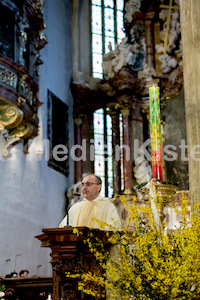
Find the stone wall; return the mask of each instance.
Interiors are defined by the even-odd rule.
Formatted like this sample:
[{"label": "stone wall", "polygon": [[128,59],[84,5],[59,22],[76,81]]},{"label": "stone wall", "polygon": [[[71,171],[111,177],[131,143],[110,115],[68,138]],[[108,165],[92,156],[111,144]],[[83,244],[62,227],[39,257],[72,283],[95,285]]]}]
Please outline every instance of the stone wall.
[{"label": "stone wall", "polygon": [[181,140],[183,145],[187,145],[186,129],[185,116],[185,110],[184,95],[183,90],[179,95],[174,98],[166,100],[166,107],[163,112],[164,117],[165,115],[164,134],[164,148],[167,145],[173,145],[168,149],[173,152],[173,156],[165,154],[168,158],[172,159],[172,161],[168,161],[165,159],[163,159],[163,163],[165,167],[166,178],[172,180],[180,181],[179,189],[184,190],[188,190],[189,186],[188,169],[188,162],[186,158],[188,157],[187,151],[181,151]]},{"label": "stone wall", "polygon": [[69,85],[70,85],[72,73],[72,16],[71,1],[60,0],[54,1],[45,1],[44,14],[44,21],[46,25],[44,33],[47,37],[48,43],[42,51],[42,61],[44,62],[40,67],[39,92],[39,100],[44,103],[40,108],[39,112],[40,122],[40,134],[36,139],[37,143],[37,147],[31,146],[27,155],[23,154],[23,145],[22,143],[14,147],[11,151],[12,156],[4,161],[0,160],[1,177],[0,186],[1,193],[0,206],[0,251],[1,255],[0,264],[0,275],[5,275],[14,271],[14,267],[18,273],[21,269],[28,269],[31,275],[49,275],[52,271],[49,263],[50,258],[48,249],[41,249],[39,241],[33,237],[41,233],[42,228],[57,227],[64,216],[65,198],[65,193],[67,186],[73,184],[73,162],[70,161],[69,172],[70,176],[68,178],[48,166],[43,153],[42,160],[37,161],[35,154],[39,146],[41,151],[41,144],[42,140],[47,138],[47,90],[49,90],[69,106],[69,146],[73,145],[72,98]]}]

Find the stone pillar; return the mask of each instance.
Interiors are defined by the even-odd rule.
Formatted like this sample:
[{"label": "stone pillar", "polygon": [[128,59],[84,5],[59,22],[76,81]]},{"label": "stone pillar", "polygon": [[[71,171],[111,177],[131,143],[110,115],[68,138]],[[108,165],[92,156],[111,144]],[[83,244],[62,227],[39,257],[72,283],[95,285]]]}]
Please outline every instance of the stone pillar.
[{"label": "stone pillar", "polygon": [[200,0],[180,0],[181,31],[183,54],[183,66],[184,84],[185,104],[186,126],[188,150],[189,164],[189,187],[192,201],[197,200],[200,205],[200,158],[199,154],[200,142],[200,86],[199,82],[200,78],[200,30],[199,32],[200,24]]},{"label": "stone pillar", "polygon": [[[74,120],[74,135],[75,145],[82,145],[82,132],[81,128],[82,120],[79,118],[78,118]],[[74,182],[76,183],[81,180],[83,171],[83,167],[82,160],[78,161],[74,161],[74,169],[75,167],[74,174],[75,174],[74,178]],[[75,156],[76,158],[80,158],[82,156],[82,152],[80,148],[77,148],[75,152]]]},{"label": "stone pillar", "polygon": [[123,107],[121,110],[122,117],[123,123],[123,164],[124,184],[124,194],[131,194],[132,184],[132,166],[130,156],[131,151],[130,138],[130,124],[129,119],[130,109],[127,107]]},{"label": "stone pillar", "polygon": [[113,191],[114,197],[115,199],[118,195],[120,191],[120,184],[121,186],[120,178],[121,180],[120,171],[120,160],[117,160],[116,157],[116,145],[120,145],[119,123],[119,115],[115,113],[117,112],[115,111],[114,111],[110,113],[110,115],[112,119],[112,158],[113,164],[112,162],[113,172]]},{"label": "stone pillar", "polygon": [[153,19],[155,15],[155,12],[150,12],[145,15],[145,34],[146,52],[146,63],[147,63],[149,67],[153,67],[154,69],[154,50],[153,33]]},{"label": "stone pillar", "polygon": [[79,38],[78,21],[78,20],[79,0],[73,0],[72,3],[73,10],[72,19],[72,25],[73,33],[72,31],[73,43],[73,80],[77,80],[78,79],[79,65],[79,44],[78,42]]},{"label": "stone pillar", "polygon": [[83,142],[85,139],[86,147],[86,160],[83,160],[82,165],[83,163],[83,174],[86,174],[93,173],[94,151],[94,143],[93,128],[92,115],[89,110],[87,116],[85,112],[82,121],[82,136]]}]

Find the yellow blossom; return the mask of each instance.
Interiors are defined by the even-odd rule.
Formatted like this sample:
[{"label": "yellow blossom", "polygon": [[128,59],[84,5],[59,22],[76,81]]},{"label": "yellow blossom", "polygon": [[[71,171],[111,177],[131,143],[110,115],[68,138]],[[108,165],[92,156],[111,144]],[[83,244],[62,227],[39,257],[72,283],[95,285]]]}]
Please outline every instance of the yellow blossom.
[{"label": "yellow blossom", "polygon": [[[93,270],[89,270],[85,267],[83,262],[80,262],[80,268],[73,273],[66,273],[67,277],[73,278],[78,280],[78,288],[91,295],[98,297],[98,286],[109,292],[111,299],[116,299],[119,297],[124,300],[134,299],[139,300],[157,299],[161,300],[184,299],[196,299],[200,291],[200,218],[198,211],[198,204],[194,203],[194,212],[188,218],[188,203],[185,195],[183,193],[181,207],[178,209],[177,205],[173,205],[175,211],[181,218],[180,226],[175,230],[165,235],[162,229],[158,229],[155,225],[154,217],[151,210],[150,202],[145,206],[137,207],[135,197],[131,203],[126,201],[125,197],[121,197],[121,201],[129,211],[129,216],[127,219],[127,224],[123,232],[114,231],[112,234],[105,232],[111,247],[111,253],[106,249],[104,243],[96,238],[92,231],[84,237],[84,241],[95,259],[95,266]],[[159,197],[156,206],[160,209],[164,200]],[[73,233],[79,235],[78,229],[74,229]],[[97,288],[91,289],[91,282]],[[128,228],[133,228],[132,233]],[[165,221],[162,226],[166,226]]]}]

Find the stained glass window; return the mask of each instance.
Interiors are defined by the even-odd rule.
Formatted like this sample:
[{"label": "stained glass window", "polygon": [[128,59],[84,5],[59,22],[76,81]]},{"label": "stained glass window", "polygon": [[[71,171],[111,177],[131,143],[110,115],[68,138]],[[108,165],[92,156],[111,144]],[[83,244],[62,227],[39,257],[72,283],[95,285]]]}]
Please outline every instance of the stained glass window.
[{"label": "stained glass window", "polygon": [[123,18],[124,0],[91,0],[91,25],[92,43],[91,47],[92,53],[92,76],[98,78],[103,78],[103,72],[102,67],[103,55],[110,51],[108,47],[112,47],[113,51],[115,49],[115,45],[120,43],[124,36],[125,36],[123,22]]},{"label": "stained glass window", "polygon": [[110,116],[106,113],[106,109],[101,108],[95,111],[93,115],[94,135],[95,156],[94,163],[94,173],[101,177],[103,183],[102,186],[101,194],[104,196],[112,197],[113,193],[113,186],[112,182],[113,180],[112,157],[112,121]]}]

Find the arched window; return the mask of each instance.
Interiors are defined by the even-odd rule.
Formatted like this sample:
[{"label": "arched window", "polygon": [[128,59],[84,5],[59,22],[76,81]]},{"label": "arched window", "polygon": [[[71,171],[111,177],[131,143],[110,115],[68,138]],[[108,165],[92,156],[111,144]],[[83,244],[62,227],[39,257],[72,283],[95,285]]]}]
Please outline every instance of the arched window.
[{"label": "arched window", "polygon": [[123,18],[124,0],[91,0],[91,34],[92,46],[91,50],[92,54],[92,76],[98,78],[103,78],[102,63],[103,59],[103,55],[110,51],[108,47],[110,45],[114,51],[116,44],[119,44],[124,36],[125,36],[123,22]]}]

